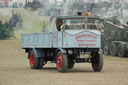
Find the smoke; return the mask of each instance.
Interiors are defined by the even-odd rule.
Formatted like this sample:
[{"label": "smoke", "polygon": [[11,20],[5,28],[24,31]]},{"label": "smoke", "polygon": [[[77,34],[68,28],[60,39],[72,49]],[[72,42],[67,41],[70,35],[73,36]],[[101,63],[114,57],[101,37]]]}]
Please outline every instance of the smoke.
[{"label": "smoke", "polygon": [[[14,31],[14,36],[17,38],[15,39],[19,39],[21,38],[21,34],[25,34],[38,33],[43,31],[44,29],[44,27],[47,28],[48,26],[49,21],[49,17],[47,16],[43,17],[45,16],[38,16],[35,11],[28,10],[21,8],[14,8],[16,9],[8,8],[1,8],[0,11],[0,19],[4,24],[7,20],[8,22],[12,16],[12,10],[13,10],[18,14],[20,14],[23,21],[23,25],[21,29],[19,29],[17,25],[14,29],[15,29]],[[44,26],[42,25],[46,25]]]},{"label": "smoke", "polygon": [[48,28],[48,24],[46,23],[49,23],[49,17],[47,16],[38,16],[35,11],[26,10],[22,9],[24,10],[19,10],[21,11],[18,10],[20,13],[23,19],[23,28],[21,30],[15,31],[16,33],[16,35],[21,34],[25,34],[38,33],[43,32],[43,31],[47,26]]}]

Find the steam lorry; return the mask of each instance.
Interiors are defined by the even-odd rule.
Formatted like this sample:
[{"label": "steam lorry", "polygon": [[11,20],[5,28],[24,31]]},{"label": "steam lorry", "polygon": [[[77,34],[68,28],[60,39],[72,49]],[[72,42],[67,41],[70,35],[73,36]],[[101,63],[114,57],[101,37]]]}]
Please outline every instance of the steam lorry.
[{"label": "steam lorry", "polygon": [[102,48],[104,52],[104,54],[109,55],[115,56],[126,57],[128,56],[128,26],[124,24],[122,24],[118,21],[113,22],[109,21],[105,21],[104,24],[104,32],[102,34]]},{"label": "steam lorry", "polygon": [[73,68],[75,63],[91,63],[92,67],[95,72],[99,72],[102,70],[103,66],[103,57],[101,47],[101,32],[99,31],[100,27],[100,21],[99,17],[85,16],[60,16],[58,17],[53,19],[52,26],[52,31],[50,32],[46,32],[31,34],[23,34],[22,36],[21,45],[22,43],[22,48],[25,49],[25,52],[28,53],[28,57],[31,69],[39,69],[43,67],[48,61],[51,61],[52,63],[56,63],[57,68],[58,72],[66,72],[68,68],[69,69]]}]

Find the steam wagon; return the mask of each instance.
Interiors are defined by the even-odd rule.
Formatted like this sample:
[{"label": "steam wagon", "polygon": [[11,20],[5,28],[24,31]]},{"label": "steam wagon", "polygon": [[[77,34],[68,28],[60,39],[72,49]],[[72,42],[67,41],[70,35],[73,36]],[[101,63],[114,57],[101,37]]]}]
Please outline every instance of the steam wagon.
[{"label": "steam wagon", "polygon": [[105,21],[104,24],[104,32],[102,34],[102,41],[101,39],[102,43],[102,48],[104,52],[105,55],[119,56],[122,57],[128,57],[128,26],[124,24],[118,23],[116,24],[109,21]]},{"label": "steam wagon", "polygon": [[84,62],[91,63],[92,65],[92,67],[95,72],[99,72],[102,70],[103,66],[103,57],[101,47],[101,34],[100,29],[101,29],[99,17],[83,16],[60,16],[58,17],[53,19],[52,24],[52,32],[46,32],[31,34],[23,34],[22,36],[21,45],[22,43],[22,48],[25,49],[25,52],[28,53],[28,57],[31,69],[39,69],[43,67],[48,61],[51,61],[52,63],[56,63],[57,68],[58,72],[66,72],[68,68],[69,69],[73,68],[75,63],[86,63]]}]

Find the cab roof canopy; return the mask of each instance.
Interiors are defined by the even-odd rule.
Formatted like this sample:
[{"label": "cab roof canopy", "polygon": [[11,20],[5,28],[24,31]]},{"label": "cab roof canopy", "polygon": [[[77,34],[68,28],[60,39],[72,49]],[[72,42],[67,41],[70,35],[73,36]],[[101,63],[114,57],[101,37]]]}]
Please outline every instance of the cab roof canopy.
[{"label": "cab roof canopy", "polygon": [[83,18],[87,19],[85,18],[90,19],[101,19],[99,17],[95,16],[59,16],[55,19],[85,19]]}]

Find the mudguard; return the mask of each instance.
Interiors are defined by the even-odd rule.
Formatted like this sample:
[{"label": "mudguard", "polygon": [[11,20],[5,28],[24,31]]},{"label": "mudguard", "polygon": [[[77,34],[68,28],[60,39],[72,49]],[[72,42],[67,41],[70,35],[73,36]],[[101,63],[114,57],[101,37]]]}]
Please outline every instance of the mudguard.
[{"label": "mudguard", "polygon": [[60,48],[59,49],[62,53],[66,53],[68,52],[64,49]]},{"label": "mudguard", "polygon": [[34,52],[36,57],[45,57],[44,50],[45,49],[40,49],[32,48]]}]

